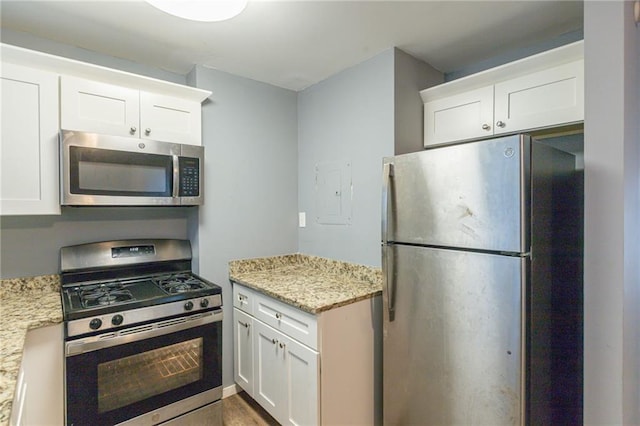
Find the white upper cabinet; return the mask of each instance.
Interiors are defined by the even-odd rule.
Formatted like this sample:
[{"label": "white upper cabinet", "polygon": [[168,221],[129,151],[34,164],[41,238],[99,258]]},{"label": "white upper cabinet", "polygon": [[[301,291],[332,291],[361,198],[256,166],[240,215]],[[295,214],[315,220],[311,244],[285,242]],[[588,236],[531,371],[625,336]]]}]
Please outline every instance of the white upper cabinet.
[{"label": "white upper cabinet", "polygon": [[61,81],[61,116],[60,123],[62,129],[83,131],[120,136],[130,136],[169,142],[201,145],[201,104],[197,101],[132,89],[116,85],[68,76],[62,76]]},{"label": "white upper cabinet", "polygon": [[173,97],[141,91],[140,96],[140,115],[141,137],[163,141],[167,141],[197,145],[201,145],[201,103]]},{"label": "white upper cabinet", "polygon": [[120,136],[138,136],[140,124],[139,101],[139,91],[113,85],[67,76],[61,76],[61,113],[60,124],[62,129],[83,131]]},{"label": "white upper cabinet", "polygon": [[584,77],[583,42],[580,41],[453,81],[421,91],[421,96],[424,102],[424,147],[513,133],[579,122],[584,119]]},{"label": "white upper cabinet", "polygon": [[584,120],[584,60],[580,60],[495,84],[495,134],[511,133],[519,130],[540,128],[569,123],[578,122]]},{"label": "white upper cabinet", "polygon": [[1,84],[0,88],[1,102],[0,177],[0,215],[39,215],[60,214],[58,178],[58,78],[56,74],[10,63],[3,63],[1,71]]},{"label": "white upper cabinet", "polygon": [[466,139],[479,138],[492,134],[493,110],[493,86],[488,86],[425,103],[424,108],[425,128],[425,145],[431,145]]}]

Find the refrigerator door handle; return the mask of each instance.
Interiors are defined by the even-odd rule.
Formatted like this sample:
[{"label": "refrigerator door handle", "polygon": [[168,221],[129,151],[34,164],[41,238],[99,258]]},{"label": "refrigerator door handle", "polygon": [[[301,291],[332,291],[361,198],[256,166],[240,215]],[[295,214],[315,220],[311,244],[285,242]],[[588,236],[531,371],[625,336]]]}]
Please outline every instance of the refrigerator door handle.
[{"label": "refrigerator door handle", "polygon": [[393,270],[393,261],[388,259],[389,255],[392,254],[392,247],[386,244],[382,246],[382,266],[383,272],[382,276],[383,294],[383,304],[386,306],[388,315],[388,321],[390,322],[394,321],[395,313],[395,286]]},{"label": "refrigerator door handle", "polygon": [[387,308],[389,321],[394,321],[395,305],[395,296],[394,298],[395,289],[393,275],[393,260],[389,261],[389,255],[392,251],[388,244],[389,214],[390,181],[393,174],[393,163],[384,163],[383,168],[382,214],[382,266],[383,272],[382,276],[383,286],[383,302]]},{"label": "refrigerator door handle", "polygon": [[382,228],[381,232],[382,236],[382,244],[385,245],[388,243],[389,215],[389,211],[390,181],[393,174],[393,163],[384,163],[383,168],[382,202],[382,212],[381,219]]}]

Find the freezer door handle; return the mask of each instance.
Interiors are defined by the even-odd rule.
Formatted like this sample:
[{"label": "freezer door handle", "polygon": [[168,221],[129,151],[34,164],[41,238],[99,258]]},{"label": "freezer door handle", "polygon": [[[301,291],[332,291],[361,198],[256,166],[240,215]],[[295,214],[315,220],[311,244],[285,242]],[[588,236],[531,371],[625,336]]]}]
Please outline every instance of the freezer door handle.
[{"label": "freezer door handle", "polygon": [[382,244],[386,245],[388,241],[389,217],[389,213],[390,181],[393,174],[393,163],[384,163],[383,168],[382,200],[381,224],[382,224],[381,234],[382,238]]}]

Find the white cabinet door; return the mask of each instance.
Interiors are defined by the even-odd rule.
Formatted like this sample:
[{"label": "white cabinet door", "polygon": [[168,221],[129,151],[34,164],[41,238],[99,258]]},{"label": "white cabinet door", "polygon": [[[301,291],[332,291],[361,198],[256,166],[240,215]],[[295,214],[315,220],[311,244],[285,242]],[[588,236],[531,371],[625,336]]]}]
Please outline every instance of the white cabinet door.
[{"label": "white cabinet door", "polygon": [[139,118],[139,91],[114,85],[67,76],[62,76],[61,81],[61,113],[60,124],[62,129],[82,131],[119,136],[139,136],[140,123]]},{"label": "white cabinet door", "polygon": [[140,109],[141,137],[162,141],[190,144],[201,145],[201,107],[200,103],[172,97],[146,92],[140,92]]},{"label": "white cabinet door", "polygon": [[254,396],[253,386],[254,382],[253,377],[253,318],[236,308],[233,309],[234,333],[234,374],[235,382],[241,386],[250,396]]},{"label": "white cabinet door", "polygon": [[489,136],[493,134],[493,86],[488,86],[451,96],[424,103],[424,147],[450,142]]},{"label": "white cabinet door", "polygon": [[254,366],[254,399],[274,417],[280,423],[286,425],[315,425],[319,423],[319,354],[311,349],[272,328],[258,320],[254,320],[254,345],[255,349]]},{"label": "white cabinet door", "polygon": [[61,129],[74,130],[119,136],[130,136],[168,142],[201,145],[201,106],[199,102],[137,90],[110,84],[63,75],[61,79]]},{"label": "white cabinet door", "polygon": [[60,214],[58,176],[58,78],[55,74],[3,62],[1,73],[1,84],[0,88],[1,104],[0,177],[0,215],[17,215]]},{"label": "white cabinet door", "polygon": [[287,338],[278,343],[280,349],[280,343],[285,351],[284,358],[287,381],[285,390],[287,393],[286,398],[287,416],[283,424],[300,425],[319,425],[319,354],[311,349],[291,339]]},{"label": "white cabinet door", "polygon": [[287,412],[286,403],[286,394],[285,387],[287,380],[285,376],[284,359],[284,350],[279,347],[279,343],[283,340],[283,335],[257,320],[254,323],[254,399],[268,412],[279,421],[284,418]]},{"label": "white cabinet door", "polygon": [[512,133],[523,130],[539,128],[582,121],[584,117],[584,60],[579,60],[502,82],[495,85],[495,134]]}]

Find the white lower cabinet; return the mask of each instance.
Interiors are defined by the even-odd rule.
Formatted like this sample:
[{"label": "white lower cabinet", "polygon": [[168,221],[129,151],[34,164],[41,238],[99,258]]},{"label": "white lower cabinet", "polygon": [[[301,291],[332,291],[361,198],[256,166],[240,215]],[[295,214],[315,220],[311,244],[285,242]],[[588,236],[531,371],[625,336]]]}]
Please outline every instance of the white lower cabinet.
[{"label": "white lower cabinet", "polygon": [[235,382],[239,384],[252,398],[254,394],[253,357],[253,337],[254,333],[253,318],[235,307],[233,311],[234,331],[234,374]]},{"label": "white lower cabinet", "polygon": [[381,424],[381,329],[381,305],[379,296],[349,304],[313,315],[244,286],[233,283],[234,315],[234,375],[236,383],[280,423],[286,425]]},{"label": "white lower cabinet", "polygon": [[[237,384],[241,387],[282,425],[319,425],[319,356],[318,352],[260,320],[256,314],[260,311],[263,318],[266,311],[272,315],[273,324],[286,330],[291,328],[293,324],[298,325],[292,329],[315,330],[315,317],[245,288],[234,285],[234,377]],[[246,312],[252,313],[255,317]]]},{"label": "white lower cabinet", "polygon": [[282,424],[289,425],[318,425],[318,353],[268,326],[257,319],[254,323],[254,341],[255,345],[254,368],[254,399]]}]

